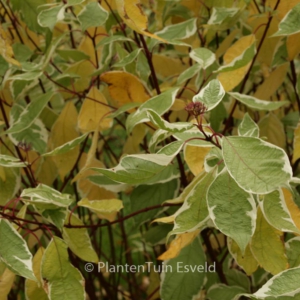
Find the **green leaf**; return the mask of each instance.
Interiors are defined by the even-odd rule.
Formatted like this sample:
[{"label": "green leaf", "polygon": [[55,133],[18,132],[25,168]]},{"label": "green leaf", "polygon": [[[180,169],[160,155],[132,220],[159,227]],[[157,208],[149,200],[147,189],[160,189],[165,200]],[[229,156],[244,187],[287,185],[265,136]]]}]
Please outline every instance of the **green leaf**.
[{"label": "green leaf", "polygon": [[254,295],[258,299],[263,299],[268,296],[280,297],[281,296],[294,296],[300,292],[299,282],[300,272],[300,267],[296,268],[292,268],[284,271],[274,276],[263,285]]},{"label": "green leaf", "polygon": [[232,238],[239,246],[243,253],[250,240],[255,230],[256,212],[256,206],[252,195],[241,189],[229,174],[225,170],[219,174],[210,186],[207,195],[207,203],[210,217],[218,229],[226,235]]},{"label": "green leaf", "polygon": [[175,213],[174,218],[175,216],[174,226],[173,230],[169,234],[169,235],[182,233],[187,232],[191,232],[205,226],[209,218],[206,199],[206,193],[208,189],[214,178],[213,172],[206,174],[200,173],[183,191],[180,196],[176,200],[179,202],[184,202],[180,209]]},{"label": "green leaf", "polygon": [[42,156],[46,157],[47,156],[53,156],[62,154],[67,152],[71,150],[81,143],[85,140],[89,133],[86,133],[77,138],[66,143],[59,147],[58,147],[53,150],[42,155]]},{"label": "green leaf", "polygon": [[117,63],[112,66],[115,67],[117,68],[120,67],[124,67],[129,64],[133,62],[137,57],[140,53],[142,49],[138,48],[140,49],[137,49],[133,51],[128,55],[126,56]]},{"label": "green leaf", "polygon": [[197,49],[193,49],[189,54],[189,55],[192,59],[198,63],[201,68],[206,69],[215,62],[215,54],[206,48],[195,48]]},{"label": "green leaf", "polygon": [[256,47],[255,43],[252,43],[250,47],[247,47],[245,51],[234,59],[228,64],[219,68],[216,72],[227,72],[236,70],[245,66],[251,61],[256,53]]},{"label": "green leaf", "polygon": [[162,300],[170,300],[168,299],[176,300],[191,299],[199,293],[204,283],[205,277],[205,267],[212,267],[207,265],[205,255],[199,238],[196,238],[192,243],[182,249],[179,255],[175,258],[165,261],[162,266],[161,283],[161,288],[160,292]]},{"label": "green leaf", "polygon": [[47,104],[50,99],[53,95],[53,92],[49,92],[38,97],[27,106],[18,118],[16,122],[14,119],[12,126],[4,133],[7,134],[12,134],[20,132],[30,127],[38,117]]},{"label": "green leaf", "polygon": [[223,155],[225,164],[230,174],[235,180],[241,188],[248,192],[253,193],[265,194],[275,190],[279,187],[287,185],[292,176],[292,169],[290,165],[289,160],[285,152],[280,148],[257,138],[247,137],[223,137],[222,141],[223,147]]},{"label": "green leaf", "polygon": [[196,25],[197,19],[193,18],[183,22],[173,25],[166,26],[163,30],[160,31],[155,33],[155,34],[164,39],[168,41],[185,39],[191,36],[196,33],[197,27],[197,23]]},{"label": "green leaf", "polygon": [[149,142],[149,149],[151,153],[155,152],[155,149],[157,145],[158,144],[167,138],[171,135],[171,133],[165,130],[159,129],[155,131],[151,138]]},{"label": "green leaf", "polygon": [[261,100],[256,98],[252,96],[245,95],[238,93],[233,92],[235,93],[227,93],[237,100],[249,107],[256,110],[261,110],[272,111],[284,106],[290,102],[286,101],[273,101]]},{"label": "green leaf", "polygon": [[46,9],[40,12],[38,16],[38,22],[41,27],[47,27],[51,30],[53,30],[57,22],[63,20],[65,16],[64,14],[65,10],[65,6],[61,4],[62,5],[60,5]]},{"label": "green leaf", "polygon": [[151,122],[159,128],[167,131],[173,133],[182,132],[192,128],[195,126],[191,123],[187,122],[182,122],[170,123],[166,121],[161,117],[154,111],[153,110],[149,110],[148,109],[147,114]]},{"label": "green leaf", "polygon": [[216,284],[212,286],[211,286],[208,291],[207,294],[207,298],[210,300],[221,300],[219,299],[226,300],[231,300],[237,295],[245,292],[245,291],[242,287],[238,286],[227,286],[223,284]]},{"label": "green leaf", "polygon": [[60,207],[56,209],[39,209],[40,205],[35,205],[35,208],[38,213],[47,221],[52,224],[53,224],[62,231],[67,214],[67,208],[65,207]]},{"label": "green leaf", "polygon": [[48,245],[45,251],[42,259],[41,274],[44,281],[44,287],[48,292],[49,299],[54,300],[81,300],[85,299],[84,283],[84,279],[82,275],[79,270],[74,267],[69,261],[68,256],[68,247],[66,243],[61,239],[54,236]]},{"label": "green leaf", "polygon": [[253,137],[258,138],[259,136],[259,128],[258,126],[252,119],[249,115],[250,114],[246,113],[241,123],[239,124],[238,129],[238,133],[240,136]]},{"label": "green leaf", "polygon": [[23,277],[37,281],[33,272],[32,263],[32,256],[25,241],[22,237],[17,231],[11,224],[11,223],[4,219],[0,219],[0,257],[1,259],[11,271]]},{"label": "green leaf", "polygon": [[283,36],[295,34],[295,33],[300,32],[300,22],[299,18],[300,10],[300,5],[299,3],[293,7],[285,16],[281,21],[279,25],[279,30],[272,36]]},{"label": "green leaf", "polygon": [[44,5],[46,1],[42,0],[21,0],[23,1],[15,0],[11,0],[11,3],[13,7],[13,9],[20,12],[22,16],[24,21],[30,30],[31,30],[38,33],[42,33],[44,30],[38,23],[37,19],[38,19],[39,10],[39,6]]},{"label": "green leaf", "polygon": [[21,194],[22,199],[23,198],[31,198],[29,199],[23,199],[21,200],[25,202],[34,205],[39,208],[42,209],[56,209],[60,207],[68,207],[73,201],[69,194],[63,194],[56,190],[48,186],[43,184],[39,184],[36,188],[28,188],[23,190]]},{"label": "green leaf", "polygon": [[216,165],[217,167],[217,173],[220,173],[224,167],[225,166],[224,163],[222,153],[220,149],[214,146],[206,156],[204,162],[205,171],[208,172],[210,172]]},{"label": "green leaf", "polygon": [[219,81],[220,80],[214,79],[213,79],[196,95],[192,98],[194,103],[199,102],[203,103],[206,107],[208,112],[214,108],[218,105],[225,95],[225,92],[223,87]]},{"label": "green leaf", "polygon": [[[161,204],[165,201],[169,199],[173,199],[176,195],[179,187],[178,181],[179,180],[175,179],[168,182],[150,185],[141,185],[135,188],[130,196],[130,212],[139,211],[149,207]],[[134,218],[135,224],[138,226],[156,217],[160,213],[166,210],[167,208],[162,206],[161,208],[153,209],[137,215]]]},{"label": "green leaf", "polygon": [[[64,240],[73,253],[83,260],[88,262],[97,263],[99,259],[97,254],[93,248],[88,232],[86,228],[72,228],[64,227],[62,235]],[[72,214],[70,219],[70,214],[69,212],[66,220],[66,224],[74,225],[79,226],[83,226],[83,223],[76,215]]]},{"label": "green leaf", "polygon": [[286,242],[285,245],[286,253],[288,260],[288,261],[290,268],[299,267],[300,265],[300,237],[294,237]]},{"label": "green leaf", "polygon": [[92,27],[97,27],[103,25],[106,21],[108,17],[108,12],[102,8],[102,7],[99,3],[95,2],[91,2],[84,6],[84,7],[78,16],[78,19],[81,24],[82,30],[84,31],[89,28]]},{"label": "green leaf", "polygon": [[268,194],[263,195],[263,199],[261,207],[265,217],[268,222],[274,227],[281,231],[286,232],[293,232],[300,233],[300,230],[296,227],[288,209],[285,202],[283,193],[281,189]]},{"label": "green leaf", "polygon": [[151,109],[155,111],[157,114],[161,115],[168,111],[173,104],[178,90],[178,88],[173,88],[164,92],[157,96],[151,98],[141,105],[136,112],[130,115],[127,119],[126,124],[126,128],[129,133],[131,132],[134,127],[138,124],[149,121],[149,119],[147,115],[147,110]]},{"label": "green leaf", "polygon": [[191,78],[193,77],[201,71],[201,65],[200,65],[197,63],[192,66],[188,68],[183,72],[180,74],[177,80],[177,84],[179,84],[179,85]]},{"label": "green leaf", "polygon": [[4,155],[0,154],[0,166],[7,167],[26,167],[26,163],[23,162],[18,158],[7,155]]}]

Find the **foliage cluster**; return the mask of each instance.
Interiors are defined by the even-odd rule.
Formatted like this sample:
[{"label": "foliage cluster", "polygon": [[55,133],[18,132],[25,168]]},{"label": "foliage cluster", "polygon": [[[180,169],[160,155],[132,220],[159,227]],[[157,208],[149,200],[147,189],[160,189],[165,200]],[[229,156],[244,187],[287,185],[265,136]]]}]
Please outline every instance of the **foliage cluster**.
[{"label": "foliage cluster", "polygon": [[[299,195],[300,127],[299,123],[300,103],[299,55],[300,51],[300,0],[156,0],[0,0],[0,278],[0,299],[58,300],[65,299],[199,299],[222,300],[243,299],[300,299],[300,199]],[[98,270],[101,265],[134,267],[129,272],[114,272],[112,268]],[[192,271],[195,266],[214,266],[215,272]],[[188,266],[188,272],[180,272],[177,265]],[[134,266],[145,266],[145,271],[135,270]],[[173,267],[173,272],[167,272],[167,266]]]}]

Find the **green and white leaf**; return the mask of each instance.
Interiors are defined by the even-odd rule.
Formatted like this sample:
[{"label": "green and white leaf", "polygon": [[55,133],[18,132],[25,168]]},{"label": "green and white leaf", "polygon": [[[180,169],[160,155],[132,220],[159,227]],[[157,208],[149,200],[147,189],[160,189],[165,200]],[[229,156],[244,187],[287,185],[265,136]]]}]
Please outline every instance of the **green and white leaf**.
[{"label": "green and white leaf", "polygon": [[[205,140],[205,137],[198,129],[194,128],[195,129],[191,129],[184,132],[180,132],[173,134],[173,137],[177,140],[186,142],[185,143],[185,144],[197,146],[207,147],[211,147],[212,145],[211,143]],[[212,134],[207,132],[206,135],[207,133],[208,136]]]},{"label": "green and white leaf", "polygon": [[240,136],[253,137],[258,138],[259,136],[259,128],[258,126],[252,119],[249,115],[248,113],[245,113],[244,117],[241,123],[239,124],[238,129],[238,133]]},{"label": "green and white leaf", "polygon": [[117,193],[122,191],[126,191],[130,186],[129,184],[120,183],[113,180],[101,174],[97,175],[92,175],[88,177],[88,180],[100,187],[102,187],[109,191],[111,191]]},{"label": "green and white leaf", "polygon": [[213,7],[212,12],[210,18],[207,23],[209,25],[220,25],[226,23],[238,13],[239,9],[237,8],[216,7],[215,7]]},{"label": "green and white leaf", "polygon": [[115,67],[124,67],[129,64],[133,62],[137,57],[141,51],[142,49],[140,48],[138,49],[136,49],[122,59],[117,63],[112,66]]},{"label": "green and white leaf", "polygon": [[[182,249],[179,255],[175,258],[163,262],[161,277],[161,285],[160,294],[162,300],[167,300],[171,299],[173,300],[194,299],[200,292],[205,281],[204,267],[201,273],[200,271],[191,268],[196,268],[199,266],[205,266],[206,258],[199,238],[196,238],[192,243]],[[186,272],[184,269],[185,265],[188,269]]]},{"label": "green and white leaf", "polygon": [[123,105],[118,109],[112,113],[107,116],[107,118],[115,118],[120,115],[133,108],[135,108],[141,105],[141,103],[135,103],[129,102],[131,103],[127,103]]},{"label": "green and white leaf", "polygon": [[23,190],[20,197],[22,197],[22,201],[23,201],[29,204],[35,205],[37,208],[42,209],[56,209],[60,207],[68,207],[73,201],[69,194],[63,194],[56,190],[48,186],[43,184],[39,184],[36,188],[28,188]]},{"label": "green and white leaf", "polygon": [[43,10],[39,13],[37,21],[41,27],[47,27],[51,30],[53,30],[54,27],[58,21],[62,21],[64,19],[65,15],[64,16],[65,10],[65,5],[61,5],[63,4]]},{"label": "green and white leaf", "polygon": [[151,122],[159,128],[163,130],[167,131],[171,133],[183,132],[190,129],[195,126],[191,123],[187,122],[182,122],[170,123],[167,121],[166,121],[161,117],[156,112],[152,110],[148,110],[147,113],[148,116]]},{"label": "green and white leaf", "polygon": [[285,244],[286,253],[288,260],[288,261],[290,268],[299,267],[300,265],[300,237],[298,236],[288,240]]},{"label": "green and white leaf", "polygon": [[155,131],[151,137],[150,141],[149,142],[149,149],[151,153],[155,152],[155,149],[158,144],[163,141],[167,138],[171,136],[171,133],[168,131],[161,129],[159,129]]},{"label": "green and white leaf", "polygon": [[81,200],[76,204],[79,206],[85,207],[96,213],[96,214],[111,213],[120,211],[123,207],[123,203],[122,201],[118,199],[98,200],[90,200],[86,198],[85,198]]},{"label": "green and white leaf", "polygon": [[265,283],[258,291],[254,293],[255,299],[264,299],[269,296],[277,297],[286,296],[293,296],[300,293],[299,279],[300,273],[300,267],[292,268],[284,271],[274,276]]},{"label": "green and white leaf", "polygon": [[235,93],[227,93],[230,95],[234,98],[240,102],[253,109],[257,110],[261,110],[272,111],[284,106],[290,102],[286,101],[273,101],[261,100],[256,98],[252,96],[244,95],[239,93],[233,92]]},{"label": "green and white leaf", "polygon": [[227,236],[231,237],[239,246],[242,252],[244,252],[246,247],[255,231],[256,221],[256,205],[252,195],[246,192],[241,188],[238,185],[225,169],[224,171],[218,175],[209,188],[207,195],[207,203],[210,217],[218,229]]},{"label": "green and white leaf", "polygon": [[117,166],[111,169],[97,168],[91,168],[94,170],[104,175],[110,179],[117,182],[122,183],[132,184],[133,185],[148,182],[148,183],[161,173],[169,164],[181,149],[183,144],[182,142],[173,142],[160,150],[157,154],[150,154],[128,155],[122,158]]},{"label": "green and white leaf", "polygon": [[126,37],[123,35],[117,35],[117,34],[112,36],[106,37],[105,37],[98,43],[96,47],[98,48],[98,47],[109,44],[111,45],[112,44],[115,42],[133,42],[134,44],[134,40]]},{"label": "green and white leaf", "polygon": [[221,172],[225,165],[224,164],[222,153],[220,149],[216,147],[213,147],[206,156],[204,162],[204,167],[206,172],[210,172],[211,171],[217,166],[217,174]]},{"label": "green and white leaf", "polygon": [[84,7],[78,15],[78,19],[81,25],[83,31],[91,27],[97,27],[103,25],[106,21],[109,15],[107,11],[103,9],[101,5],[99,3],[95,2],[91,2],[84,6]]},{"label": "green and white leaf", "polygon": [[[73,253],[83,260],[88,262],[97,263],[99,259],[97,254],[93,248],[88,232],[86,228],[72,228],[64,227],[62,234],[64,240]],[[84,224],[76,215],[72,214],[70,219],[70,211],[65,223],[78,226],[83,226]],[[97,201],[100,202],[102,201]]]},{"label": "green and white leaf", "polygon": [[[13,134],[9,134],[9,138],[14,144],[17,147],[20,142],[24,143],[30,147],[30,149],[36,151],[40,153],[44,153],[46,151],[47,147],[48,137],[49,135],[47,130],[45,126],[41,120],[40,119],[36,119],[32,125],[28,128],[22,131]],[[17,110],[14,111],[17,112]]]},{"label": "green and white leaf", "polygon": [[197,63],[192,66],[188,68],[180,74],[177,80],[177,84],[179,84],[179,85],[183,83],[189,79],[193,77],[201,71],[201,65],[200,65]]},{"label": "green and white leaf", "polygon": [[191,232],[204,227],[209,219],[209,215],[207,205],[206,197],[207,191],[214,178],[213,172],[205,174],[201,173],[192,181],[189,186],[185,188],[179,198],[185,202],[175,214],[174,228],[168,235],[178,234],[186,232]]},{"label": "green and white leaf", "polygon": [[53,150],[42,155],[42,156],[46,157],[47,156],[53,156],[62,154],[67,152],[71,150],[77,146],[84,141],[86,137],[87,137],[89,133],[86,133],[77,138],[66,143],[58,147]]},{"label": "green and white leaf", "polygon": [[11,223],[4,219],[0,219],[0,241],[1,239],[0,248],[0,257],[2,262],[14,273],[26,278],[36,281],[33,271],[32,264],[32,255],[25,241],[22,237],[12,225]]},{"label": "green and white leaf", "polygon": [[207,68],[215,62],[215,55],[213,52],[206,48],[194,48],[189,54],[189,55],[193,60],[197,62],[202,69],[206,69]]},{"label": "green and white leaf", "polygon": [[236,57],[228,64],[219,68],[216,72],[227,72],[236,70],[245,66],[251,61],[256,53],[256,46],[254,42],[249,48],[248,46],[244,52],[243,50],[243,53]]},{"label": "green and white leaf", "polygon": [[212,286],[211,286],[207,292],[207,298],[210,300],[221,300],[219,299],[226,300],[231,300],[236,296],[240,294],[245,293],[245,291],[242,287],[238,286],[228,286],[224,284],[216,284]]},{"label": "green and white leaf", "polygon": [[62,231],[67,215],[67,207],[60,207],[56,209],[39,209],[39,205],[34,205],[35,209],[45,220],[54,225],[59,229]]},{"label": "green and white leaf", "polygon": [[4,155],[0,154],[0,166],[7,167],[26,167],[26,163],[19,160],[21,159],[14,157],[8,155]]},{"label": "green and white leaf", "polygon": [[288,183],[292,176],[292,170],[287,155],[284,150],[260,139],[251,137],[241,137],[234,136],[230,137],[223,137],[222,142],[222,150],[225,164],[230,174],[238,184],[242,188],[246,191],[251,193],[266,194],[275,190],[282,186],[288,186]]},{"label": "green and white leaf", "polygon": [[134,127],[138,124],[145,122],[149,122],[149,118],[147,114],[147,110],[151,109],[155,111],[157,114],[161,115],[168,111],[173,104],[174,103],[177,92],[180,89],[176,88],[172,88],[164,92],[157,96],[151,98],[141,105],[136,112],[128,116],[126,123],[126,128],[129,134],[131,132]]},{"label": "green and white leaf", "polygon": [[300,32],[300,21],[299,17],[300,11],[300,5],[299,3],[293,7],[285,16],[281,21],[279,24],[279,30],[272,36],[285,36],[294,34]]},{"label": "green and white leaf", "polygon": [[286,205],[283,193],[281,189],[280,189],[267,194],[262,196],[263,200],[261,203],[261,208],[264,215],[267,221],[274,227],[281,231],[286,232],[295,232],[300,234],[300,230],[296,226],[294,222]]},{"label": "green and white leaf", "polygon": [[22,111],[21,115],[19,115],[17,120],[14,119],[12,123],[10,128],[4,133],[6,134],[12,134],[20,132],[30,127],[38,117],[47,104],[50,99],[53,95],[53,93],[49,92],[38,97],[33,101]]},{"label": "green and white leaf", "polygon": [[48,292],[48,296],[50,300],[82,300],[86,297],[84,288],[85,282],[83,277],[79,270],[74,267],[69,261],[68,254],[68,247],[66,243],[61,239],[54,236],[48,245],[45,251],[42,259],[41,272],[41,276],[45,282],[43,284]]},{"label": "green and white leaf", "polygon": [[191,36],[196,33],[197,27],[197,20],[196,18],[192,18],[188,20],[174,25],[171,25],[167,26],[162,30],[160,31],[155,33],[155,34],[164,39],[168,41],[180,40],[185,39]]},{"label": "green and white leaf", "polygon": [[207,108],[207,111],[209,111],[216,107],[218,105],[225,95],[225,91],[222,85],[219,80],[215,79],[213,79],[196,95],[193,98],[193,102],[200,102],[204,104]]}]

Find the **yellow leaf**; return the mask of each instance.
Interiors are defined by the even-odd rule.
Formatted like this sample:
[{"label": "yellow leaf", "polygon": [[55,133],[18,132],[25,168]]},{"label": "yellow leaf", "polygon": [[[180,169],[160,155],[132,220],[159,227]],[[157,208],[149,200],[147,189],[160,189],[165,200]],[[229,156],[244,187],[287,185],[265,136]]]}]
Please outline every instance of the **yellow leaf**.
[{"label": "yellow leaf", "polygon": [[179,255],[180,252],[182,248],[183,248],[189,244],[199,235],[200,231],[201,230],[196,230],[196,231],[180,234],[176,236],[176,237],[171,243],[168,249],[168,250],[158,257],[159,260],[165,260],[169,259],[174,258]]},{"label": "yellow leaf", "polygon": [[195,176],[202,172],[204,168],[204,160],[209,151],[210,151],[211,147],[201,147],[186,145],[184,149],[184,158],[188,166],[191,171]]},{"label": "yellow leaf", "polygon": [[0,167],[0,177],[4,183],[6,181],[6,177],[5,168],[1,166]]},{"label": "yellow leaf", "polygon": [[150,97],[149,93],[140,80],[135,76],[129,73],[121,71],[111,71],[109,72],[103,73],[100,77],[101,80],[105,82],[109,85],[109,92],[116,106],[119,107],[127,103],[134,102],[142,103],[148,100]]},{"label": "yellow leaf", "polygon": [[175,77],[180,75],[187,67],[187,65],[185,65],[178,59],[177,59],[163,55],[158,54],[154,54],[152,58],[154,67],[156,74],[162,77]]},{"label": "yellow leaf", "polygon": [[0,277],[0,300],[7,300],[7,297],[11,289],[15,279],[15,274],[7,268],[6,268],[4,272]]},{"label": "yellow leaf", "polygon": [[[79,135],[76,129],[77,127],[77,112],[75,106],[70,100],[65,106],[60,115],[52,127],[50,139],[51,150],[52,150],[78,137]],[[73,167],[79,154],[79,146],[76,146],[75,148],[66,153],[54,156],[52,158],[56,165],[58,169],[59,174],[62,180],[65,176]]]},{"label": "yellow leaf", "polygon": [[282,239],[283,233],[270,225],[265,219],[260,209],[258,209],[257,214],[256,229],[251,241],[250,246],[252,253],[260,265],[267,271],[274,275],[279,273],[284,270],[288,268],[287,258],[285,254],[284,244]]},{"label": "yellow leaf", "polygon": [[300,158],[300,121],[294,131],[294,135],[293,148],[294,149],[293,154],[293,162],[294,164],[296,160]]},{"label": "yellow leaf", "polygon": [[173,111],[183,111],[185,109],[186,105],[187,105],[185,101],[181,99],[175,99],[175,101],[173,105],[171,106],[170,110]]},{"label": "yellow leaf", "polygon": [[90,90],[87,96],[84,101],[78,116],[78,126],[81,132],[85,133],[86,132],[98,130],[100,131],[108,129],[112,126],[113,120],[110,118],[106,118],[110,114],[111,110],[103,94],[94,85]]},{"label": "yellow leaf", "polygon": [[121,200],[117,199],[94,200],[89,200],[86,198],[84,198],[77,203],[78,206],[80,206],[88,208],[92,211],[97,214],[98,218],[103,219],[105,219],[109,221],[113,221],[115,219],[117,212],[121,210],[123,208],[123,204]]},{"label": "yellow leaf", "polygon": [[133,128],[131,135],[127,138],[127,139],[123,148],[123,154],[135,154],[140,152],[140,146],[139,146],[146,134],[146,126],[143,124],[139,124]]},{"label": "yellow leaf", "polygon": [[[218,75],[219,80],[223,86],[226,92],[231,90],[235,87],[241,82],[248,70],[252,62],[249,62],[248,64],[242,67],[232,71],[223,72]],[[223,58],[225,66],[229,64],[240,55],[255,42],[255,35],[249,35],[241,38],[227,50]]]},{"label": "yellow leaf", "polygon": [[299,41],[300,37],[300,33],[296,33],[298,34],[289,35],[287,38],[287,48],[289,61],[290,61],[294,60],[299,53],[300,51],[300,45]]},{"label": "yellow leaf", "polygon": [[300,229],[300,210],[298,206],[294,201],[292,193],[287,189],[286,188],[282,188],[283,193],[285,201],[286,204],[292,218],[297,228]]},{"label": "yellow leaf", "polygon": [[260,137],[267,137],[267,141],[284,149],[286,145],[285,134],[284,128],[282,123],[277,116],[273,113],[270,113],[264,117],[260,120],[258,124],[260,131]]},{"label": "yellow leaf", "polygon": [[[86,178],[89,176],[96,174],[96,172],[91,169],[85,169],[81,171],[86,165],[88,155],[85,153],[83,153],[81,159],[79,163],[80,172],[81,174],[80,178],[77,183],[77,187],[80,194],[82,198],[87,198],[90,200],[95,200],[100,199],[98,200],[107,199],[112,199],[117,197],[117,194],[113,192],[107,190],[94,184]],[[94,158],[90,162],[93,167],[100,168],[105,168],[104,164],[100,161]]]},{"label": "yellow leaf", "polygon": [[235,29],[227,36],[226,37],[222,42],[219,47],[216,51],[215,53],[216,59],[217,59],[222,56],[231,45],[235,38],[239,35],[240,31],[239,29]]},{"label": "yellow leaf", "polygon": [[258,266],[258,264],[251,251],[249,246],[248,244],[245,250],[245,252],[243,255],[239,247],[235,241],[229,238],[228,241],[228,248],[231,254],[234,258],[239,266],[243,268],[247,275],[249,276],[255,272]]},{"label": "yellow leaf", "polygon": [[7,33],[4,30],[0,24],[0,53],[2,56],[7,62],[17,66],[21,66],[21,65],[17,60],[13,58],[14,55],[13,50],[11,46],[11,41],[8,37]]},{"label": "yellow leaf", "polygon": [[254,95],[254,97],[258,98],[259,99],[270,99],[272,95],[276,92],[281,85],[284,80],[285,80],[288,67],[289,64],[283,64],[275,69],[270,75],[257,89]]},{"label": "yellow leaf", "polygon": [[161,38],[154,34],[152,34],[147,31],[148,19],[142,9],[141,4],[139,0],[115,0],[118,12],[123,21],[133,30],[134,30],[139,33],[143,34],[156,39],[166,42],[165,40]]},{"label": "yellow leaf", "polygon": [[163,218],[158,218],[152,221],[151,223],[155,222],[168,223],[174,223],[175,217],[174,215],[170,215],[172,216],[162,217]]},{"label": "yellow leaf", "polygon": [[38,250],[34,256],[33,261],[33,271],[35,275],[38,280],[38,282],[32,280],[26,279],[25,284],[25,288],[27,299],[34,299],[45,300],[49,299],[45,291],[42,286],[41,279],[41,263],[43,255],[45,250],[41,246]]},{"label": "yellow leaf", "polygon": [[55,164],[52,158],[50,157],[45,157],[42,162],[41,167],[38,172],[37,179],[38,182],[51,186],[57,176],[57,169]]}]

